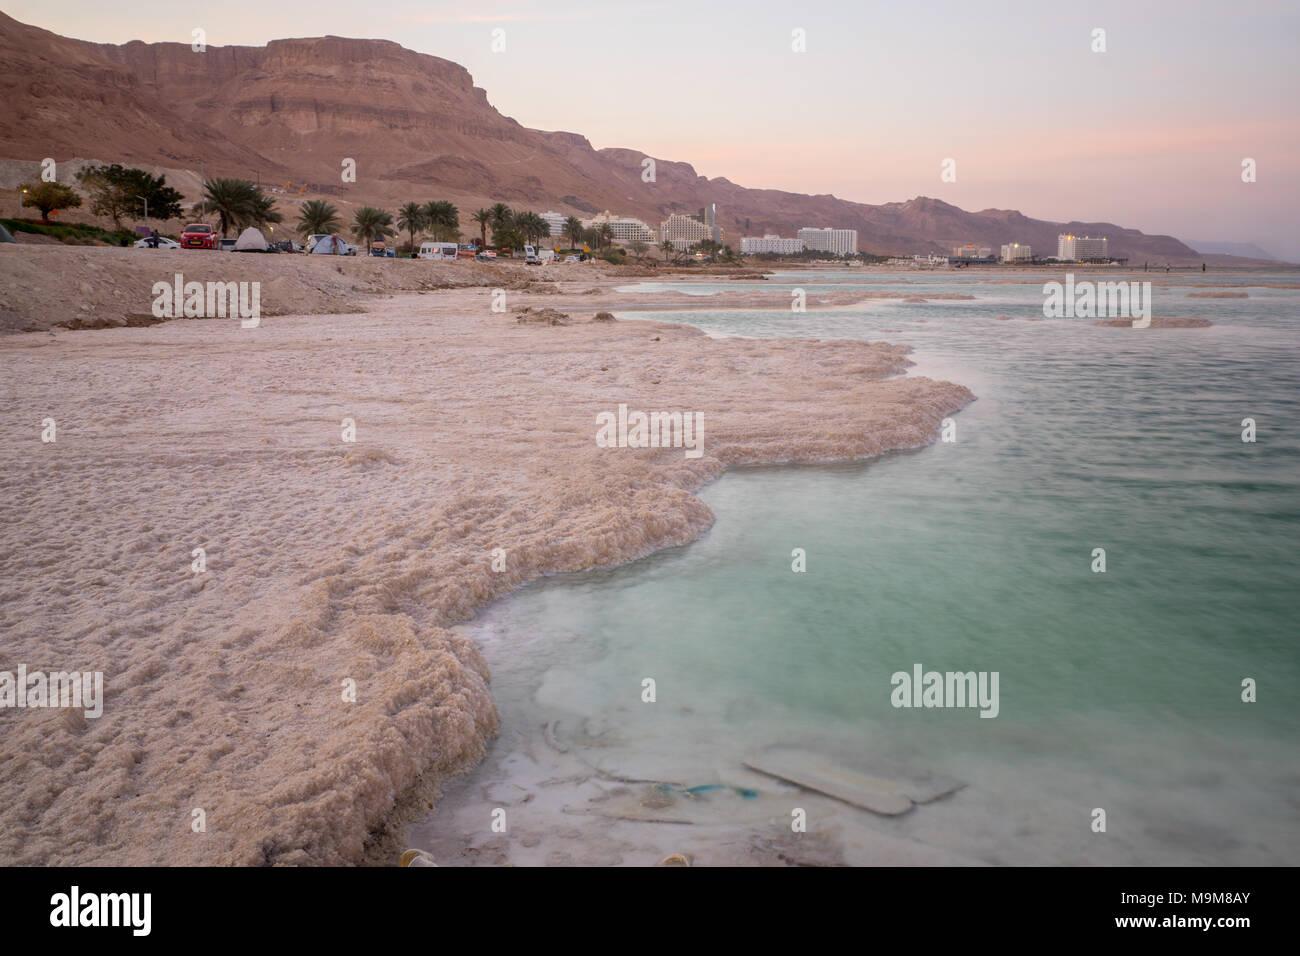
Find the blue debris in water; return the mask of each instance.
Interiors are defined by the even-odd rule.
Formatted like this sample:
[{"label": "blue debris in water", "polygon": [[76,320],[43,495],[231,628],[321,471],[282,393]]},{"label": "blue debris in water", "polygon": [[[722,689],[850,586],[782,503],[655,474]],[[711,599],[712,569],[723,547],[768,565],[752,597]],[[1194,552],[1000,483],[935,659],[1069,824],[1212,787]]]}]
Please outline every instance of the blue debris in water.
[{"label": "blue debris in water", "polygon": [[759,797],[759,792],[751,789],[720,784],[699,785],[694,787],[684,788],[679,788],[667,783],[656,784],[656,789],[668,792],[679,792],[691,796],[713,790],[730,790],[746,799]]}]

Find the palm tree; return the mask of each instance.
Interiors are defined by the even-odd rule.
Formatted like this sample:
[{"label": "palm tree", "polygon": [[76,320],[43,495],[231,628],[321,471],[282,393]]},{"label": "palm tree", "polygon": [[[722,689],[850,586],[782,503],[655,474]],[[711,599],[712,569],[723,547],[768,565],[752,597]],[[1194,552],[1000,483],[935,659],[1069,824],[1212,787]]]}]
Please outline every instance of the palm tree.
[{"label": "palm tree", "polygon": [[415,202],[409,202],[398,210],[399,216],[397,223],[398,228],[407,230],[413,255],[415,251],[414,240],[414,233],[424,228],[428,222],[424,207]]},{"label": "palm tree", "polygon": [[490,209],[490,222],[494,236],[494,245],[496,242],[496,233],[513,225],[514,215],[513,211],[505,203],[497,203]]},{"label": "palm tree", "polygon": [[426,226],[432,231],[434,239],[442,241],[459,239],[459,210],[450,201],[428,201],[423,207]]},{"label": "palm tree", "polygon": [[598,244],[599,248],[603,249],[612,242],[613,235],[612,228],[608,222],[605,222],[600,224],[596,231]]},{"label": "palm tree", "polygon": [[569,238],[572,243],[572,248],[577,248],[582,245],[583,226],[578,218],[571,216],[566,219],[564,230],[564,234]]},{"label": "palm tree", "polygon": [[486,229],[491,220],[491,211],[486,209],[480,209],[471,216],[472,221],[479,225],[480,229],[480,249],[486,247]]},{"label": "palm tree", "polygon": [[336,232],[340,224],[338,211],[334,206],[323,200],[308,200],[300,207],[297,227],[299,232],[304,236],[327,234]]},{"label": "palm tree", "polygon": [[250,198],[248,210],[242,224],[260,227],[270,224],[281,223],[283,218],[281,214],[275,207],[275,200],[255,188]]},{"label": "palm tree", "polygon": [[367,246],[377,238],[388,235],[392,226],[392,215],[386,211],[374,207],[364,206],[355,212],[353,231],[358,240],[364,242]]},{"label": "palm tree", "polygon": [[668,260],[669,256],[673,254],[675,250],[673,245],[670,240],[665,240],[661,243],[660,248],[664,255],[665,262]]},{"label": "palm tree", "polygon": [[536,244],[540,237],[549,235],[550,229],[549,224],[539,215],[533,212],[524,212],[516,215],[514,225],[524,236],[528,243]]},{"label": "palm tree", "polygon": [[549,222],[537,214],[531,214],[533,218],[535,226],[535,236],[539,243],[542,238],[551,236],[551,227]]},{"label": "palm tree", "polygon": [[219,228],[223,239],[229,231],[248,219],[253,210],[254,194],[257,190],[250,181],[225,178],[215,178],[204,183],[203,198],[210,212],[217,217]]}]

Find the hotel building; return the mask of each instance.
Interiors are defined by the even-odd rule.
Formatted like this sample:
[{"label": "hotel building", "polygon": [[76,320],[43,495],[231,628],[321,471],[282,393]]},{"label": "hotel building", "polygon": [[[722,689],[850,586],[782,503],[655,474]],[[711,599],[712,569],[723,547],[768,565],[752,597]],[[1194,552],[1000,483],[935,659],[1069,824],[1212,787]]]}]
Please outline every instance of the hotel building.
[{"label": "hotel building", "polygon": [[569,217],[565,214],[547,210],[549,211],[540,214],[540,218],[546,222],[550,228],[550,238],[554,240],[561,240],[565,233],[565,226]]},{"label": "hotel building", "polygon": [[1058,239],[1057,259],[1065,261],[1085,261],[1109,260],[1108,245],[1108,238],[1079,237],[1067,234],[1059,234]]},{"label": "hotel building", "polygon": [[661,225],[661,241],[672,242],[675,248],[686,249],[705,239],[712,238],[715,228],[691,216],[674,213]]},{"label": "hotel building", "polygon": [[1005,262],[1020,260],[1027,260],[1032,258],[1030,246],[1017,243],[1011,243],[1001,245],[1001,254],[1000,258]]},{"label": "hotel building", "polygon": [[626,217],[615,217],[608,210],[592,218],[583,220],[583,227],[587,229],[593,229],[607,223],[610,227],[614,241],[620,243],[629,243],[635,241],[654,243],[656,239],[654,231],[645,223],[638,219]]},{"label": "hotel building", "polygon": [[741,252],[745,254],[767,253],[786,254],[796,254],[804,250],[804,241],[797,238],[782,238],[770,234],[762,237],[743,237],[741,241]]},{"label": "hotel building", "polygon": [[852,255],[857,253],[857,230],[806,227],[798,230],[797,236],[807,249],[828,252],[839,255]]}]

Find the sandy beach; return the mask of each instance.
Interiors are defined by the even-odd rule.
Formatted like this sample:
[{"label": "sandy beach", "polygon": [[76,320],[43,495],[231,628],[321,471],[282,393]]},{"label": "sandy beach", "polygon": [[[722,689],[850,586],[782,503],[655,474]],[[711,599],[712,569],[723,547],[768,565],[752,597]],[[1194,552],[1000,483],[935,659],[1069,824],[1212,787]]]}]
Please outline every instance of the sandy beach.
[{"label": "sandy beach", "polygon": [[[630,320],[592,321],[597,312],[653,307],[684,296],[635,297],[614,289],[635,279],[602,267],[447,264],[184,253],[0,246],[5,328],[38,330],[3,336],[6,523],[0,541],[0,669],[103,671],[104,715],[88,719],[71,710],[8,710],[0,760],[0,862],[8,864],[339,864],[391,861],[407,820],[432,805],[446,780],[474,765],[499,727],[486,665],[473,643],[455,629],[485,603],[543,575],[616,564],[695,539],[711,527],[712,513],[693,493],[733,464],[850,460],[934,441],[942,419],[974,399],[964,386],[906,375],[906,348],[878,342],[712,338],[688,326]],[[136,327],[127,317],[149,313],[149,285],[180,270],[187,278],[264,281],[261,326],[244,330],[237,319],[180,320]],[[674,448],[597,448],[596,416],[618,408],[701,414],[705,427],[701,458]],[[789,293],[749,290],[717,305],[789,309]],[[564,324],[518,321],[524,307],[565,312]],[[492,312],[493,289],[504,289],[506,312]],[[56,440],[41,441],[45,419],[55,420]]]}]

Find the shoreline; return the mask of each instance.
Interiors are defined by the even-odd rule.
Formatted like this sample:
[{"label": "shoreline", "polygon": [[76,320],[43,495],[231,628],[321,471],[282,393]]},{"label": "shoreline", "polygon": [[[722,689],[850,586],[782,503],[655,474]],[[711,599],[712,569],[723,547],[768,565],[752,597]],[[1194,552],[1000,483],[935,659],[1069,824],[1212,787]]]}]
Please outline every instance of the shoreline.
[{"label": "shoreline", "polygon": [[[6,534],[5,567],[16,582],[33,561],[69,560],[70,538],[117,543],[96,565],[73,553],[63,612],[50,614],[44,645],[22,618],[41,598],[30,592],[8,595],[7,644],[37,660],[96,656],[106,661],[106,720],[83,730],[35,720],[13,727],[5,830],[30,830],[22,846],[4,840],[0,852],[10,863],[60,862],[292,864],[386,862],[405,825],[452,776],[477,763],[497,724],[481,654],[451,627],[538,576],[623,563],[694,540],[712,524],[713,515],[694,493],[731,465],[860,459],[933,441],[940,419],[974,400],[965,387],[907,376],[906,349],[881,343],[709,338],[692,327],[644,320],[538,326],[487,312],[481,288],[368,300],[366,314],[271,317],[247,340],[221,320],[4,338],[22,411],[8,416],[7,438],[21,453],[4,484],[36,488],[34,507]],[[593,411],[623,402],[635,408],[702,410],[709,425],[702,459],[685,459],[680,450],[596,449]],[[38,754],[56,766],[90,753],[36,821],[13,818],[43,785],[23,775]],[[34,406],[49,406],[65,422],[56,450],[70,457],[47,469],[25,426]],[[207,579],[186,576],[190,544],[205,537],[220,543]],[[351,710],[335,701],[338,675],[357,672],[361,701]],[[207,834],[190,836],[184,808],[209,803]],[[338,421],[352,411],[362,435],[352,447],[339,444]],[[98,812],[58,814],[58,801],[90,800],[99,792]],[[494,546],[510,554],[505,574],[487,568]],[[103,805],[104,785],[94,771],[116,781],[116,801]],[[554,295],[523,295],[510,304],[551,305]],[[145,825],[119,830],[119,811]],[[186,391],[220,381],[210,397]],[[168,764],[179,753],[198,771]],[[144,493],[168,485],[167,500]],[[231,739],[212,747],[216,727]],[[126,393],[105,403],[106,386]]]}]

